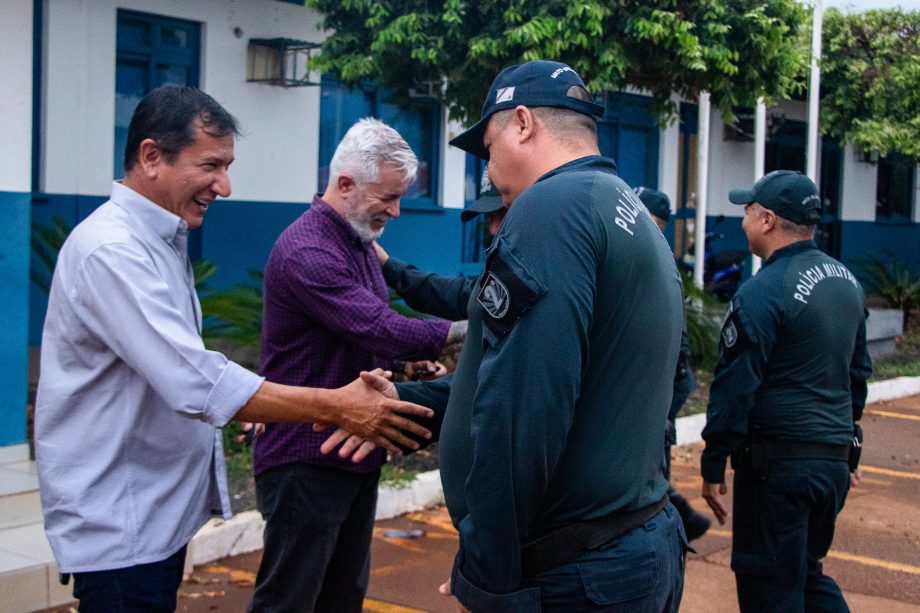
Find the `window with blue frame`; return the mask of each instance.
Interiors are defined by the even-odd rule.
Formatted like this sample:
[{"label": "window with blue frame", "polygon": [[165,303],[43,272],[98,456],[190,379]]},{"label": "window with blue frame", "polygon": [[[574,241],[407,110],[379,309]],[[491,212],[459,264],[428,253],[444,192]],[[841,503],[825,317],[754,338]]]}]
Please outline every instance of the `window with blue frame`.
[{"label": "window with blue frame", "polygon": [[893,152],[878,161],[876,200],[876,221],[898,223],[909,223],[912,218],[915,167],[916,162],[912,158]]},{"label": "window with blue frame", "polygon": [[338,144],[349,128],[360,119],[366,117],[375,117],[398,131],[416,154],[419,162],[417,178],[401,201],[404,205],[426,207],[437,206],[441,107],[433,98],[413,98],[407,106],[400,106],[393,103],[388,92],[372,83],[366,83],[350,88],[340,83],[333,75],[325,74],[321,80],[318,192],[324,193],[329,179],[329,165]]},{"label": "window with blue frame", "polygon": [[142,97],[147,93],[163,84],[176,84],[198,86],[199,68],[200,27],[198,23],[131,11],[117,10],[114,162],[114,179],[121,179],[124,174],[124,153],[131,116]]}]

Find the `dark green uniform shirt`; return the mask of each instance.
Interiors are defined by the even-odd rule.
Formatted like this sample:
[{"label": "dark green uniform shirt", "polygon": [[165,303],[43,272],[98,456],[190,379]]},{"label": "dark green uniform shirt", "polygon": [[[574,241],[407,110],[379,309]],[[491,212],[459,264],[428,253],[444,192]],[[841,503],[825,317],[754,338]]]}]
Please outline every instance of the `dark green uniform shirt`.
[{"label": "dark green uniform shirt", "polygon": [[866,345],[866,316],[863,291],[853,274],[837,261],[818,250],[813,240],[794,243],[774,252],[757,275],[742,284],[731,303],[721,333],[720,356],[710,394],[704,438],[706,445],[701,461],[702,477],[709,483],[723,483],[727,456],[741,445],[750,426],[758,427],[766,439],[847,445],[852,438],[854,420],[858,420],[864,407],[871,364]]},{"label": "dark green uniform shirt", "polygon": [[596,156],[575,160],[543,176],[517,198],[487,254],[486,266],[468,302],[469,328],[453,384],[441,435],[441,472],[448,508],[461,537],[452,579],[454,594],[472,610],[539,610],[539,592],[536,588],[522,589],[520,545],[563,525],[649,505],[663,498],[668,485],[663,476],[662,429],[669,407],[682,327],[681,283],[669,246],[634,192],[616,174],[613,161]]}]

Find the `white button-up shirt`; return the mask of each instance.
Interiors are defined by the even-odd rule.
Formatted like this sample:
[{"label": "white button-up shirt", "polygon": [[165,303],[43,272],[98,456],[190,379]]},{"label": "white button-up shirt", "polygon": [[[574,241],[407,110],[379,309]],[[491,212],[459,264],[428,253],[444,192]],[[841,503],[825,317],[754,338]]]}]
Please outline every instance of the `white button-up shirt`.
[{"label": "white button-up shirt", "polygon": [[35,415],[36,457],[46,532],[61,572],[82,572],[120,568],[163,560],[184,546],[213,513],[231,516],[220,430],[255,393],[264,380],[215,352],[206,350],[200,337],[201,315],[188,256],[186,222],[116,181],[110,199],[74,229],[61,250],[53,278],[42,343],[41,368]]}]

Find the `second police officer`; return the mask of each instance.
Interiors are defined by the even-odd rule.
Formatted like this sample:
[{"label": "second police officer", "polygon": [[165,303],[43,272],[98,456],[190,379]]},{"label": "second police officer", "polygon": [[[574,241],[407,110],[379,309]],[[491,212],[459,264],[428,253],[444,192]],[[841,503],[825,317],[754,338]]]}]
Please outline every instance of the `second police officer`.
[{"label": "second police officer", "polygon": [[732,190],[728,199],[746,208],[742,226],[753,253],[765,259],[762,270],[741,286],[732,300],[721,331],[720,355],[711,389],[703,438],[706,444],[701,460],[704,496],[721,524],[726,520],[724,472],[730,454],[734,470],[732,565],[741,612],[756,611],[848,610],[837,583],[822,572],[822,561],[832,542],[836,517],[845,502],[855,464],[848,464],[855,427],[864,407],[871,364],[866,345],[866,316],[863,291],[850,270],[818,249],[813,239],[822,211],[816,184],[800,173],[780,170],[767,174],[750,189]]}]

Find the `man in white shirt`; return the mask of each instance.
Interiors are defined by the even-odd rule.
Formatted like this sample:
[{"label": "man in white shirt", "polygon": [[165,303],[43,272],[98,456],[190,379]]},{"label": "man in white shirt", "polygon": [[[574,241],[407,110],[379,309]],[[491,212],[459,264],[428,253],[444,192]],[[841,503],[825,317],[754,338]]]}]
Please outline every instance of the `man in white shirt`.
[{"label": "man in white shirt", "polygon": [[359,379],[340,389],[309,389],[271,383],[204,347],[200,336],[201,314],[187,251],[188,229],[199,227],[212,201],[230,195],[229,167],[233,160],[237,121],[213,99],[195,88],[167,85],[148,94],[137,107],[129,129],[124,181],[113,183],[111,199],[76,227],[61,250],[51,289],[42,345],[42,360],[36,410],[36,456],[46,531],[61,572],[74,574],[74,596],[81,600],[80,611],[174,611],[188,541],[213,513],[231,516],[219,428],[231,421],[336,423],[353,432],[364,432],[393,450],[396,443],[417,447],[400,429],[426,436],[426,431],[404,415],[431,415],[426,408],[398,401],[391,385],[372,386]]}]

